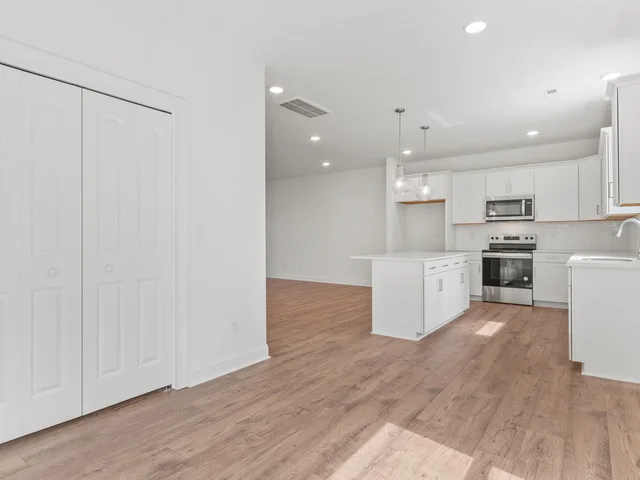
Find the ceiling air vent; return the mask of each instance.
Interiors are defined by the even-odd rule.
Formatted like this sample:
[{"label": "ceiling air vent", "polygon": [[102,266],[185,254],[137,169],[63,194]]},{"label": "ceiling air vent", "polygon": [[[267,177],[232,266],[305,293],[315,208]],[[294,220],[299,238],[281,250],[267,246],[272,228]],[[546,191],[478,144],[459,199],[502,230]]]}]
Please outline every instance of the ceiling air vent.
[{"label": "ceiling air vent", "polygon": [[325,115],[332,112],[325,108],[311,102],[300,97],[297,97],[293,99],[288,101],[281,104],[281,106],[308,118],[312,118]]}]

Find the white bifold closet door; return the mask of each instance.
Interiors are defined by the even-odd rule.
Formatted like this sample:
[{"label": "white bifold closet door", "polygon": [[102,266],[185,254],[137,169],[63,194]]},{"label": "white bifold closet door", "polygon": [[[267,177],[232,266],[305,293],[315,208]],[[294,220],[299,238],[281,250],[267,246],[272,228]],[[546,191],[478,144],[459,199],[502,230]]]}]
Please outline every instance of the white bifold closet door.
[{"label": "white bifold closet door", "polygon": [[83,287],[83,413],[87,414],[172,383],[172,311],[173,307],[171,197],[172,120],[169,114],[85,90],[83,94]]},{"label": "white bifold closet door", "polygon": [[65,84],[0,65],[0,443],[80,416],[82,412],[81,247],[81,164],[82,158],[81,89]]}]

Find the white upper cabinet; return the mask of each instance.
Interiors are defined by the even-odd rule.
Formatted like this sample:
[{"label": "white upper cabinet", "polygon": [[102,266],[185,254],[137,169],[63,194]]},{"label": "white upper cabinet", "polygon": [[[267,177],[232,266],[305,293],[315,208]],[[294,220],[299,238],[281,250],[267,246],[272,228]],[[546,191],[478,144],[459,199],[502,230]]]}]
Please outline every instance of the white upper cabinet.
[{"label": "white upper cabinet", "polygon": [[486,196],[492,197],[505,196],[509,195],[509,172],[505,171],[499,171],[497,172],[488,172],[486,175]]},{"label": "white upper cabinet", "polygon": [[[436,174],[434,175],[428,174],[428,185],[431,186],[433,195],[430,201],[444,201],[446,194],[446,174]],[[419,186],[423,178],[422,174],[408,177],[413,185],[413,190],[410,192],[403,195],[396,195],[396,203],[401,203],[416,202],[420,201],[416,195],[416,190]]]},{"label": "white upper cabinet", "polygon": [[601,218],[601,203],[602,199],[601,192],[601,174],[602,163],[600,156],[595,156],[584,159],[579,162],[579,220],[597,220]]},{"label": "white upper cabinet", "polygon": [[517,170],[489,172],[486,175],[486,196],[494,197],[501,196],[534,195],[534,189],[535,177],[533,169],[515,169]]},{"label": "white upper cabinet", "polygon": [[613,127],[613,158],[614,204],[621,206],[640,206],[640,158],[640,75],[623,77],[613,82],[614,88],[612,97]]},{"label": "white upper cabinet", "polygon": [[578,164],[565,164],[539,168],[535,168],[535,195],[536,221],[544,222],[579,221],[579,185]]},{"label": "white upper cabinet", "polygon": [[476,172],[472,173],[454,174],[453,179],[453,224],[485,223],[486,176],[484,172]]},{"label": "white upper cabinet", "polygon": [[533,169],[519,169],[510,171],[509,188],[509,195],[535,195],[535,174]]}]

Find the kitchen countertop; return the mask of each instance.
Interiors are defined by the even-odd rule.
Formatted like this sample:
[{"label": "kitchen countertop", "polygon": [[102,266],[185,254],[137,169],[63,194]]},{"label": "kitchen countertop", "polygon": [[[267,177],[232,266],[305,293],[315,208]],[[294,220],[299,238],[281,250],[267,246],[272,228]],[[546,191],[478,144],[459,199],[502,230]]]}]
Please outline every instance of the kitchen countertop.
[{"label": "kitchen countertop", "polygon": [[422,262],[434,260],[441,260],[449,258],[454,258],[466,256],[469,254],[462,253],[440,252],[401,252],[397,253],[380,254],[356,256],[351,257],[352,259],[373,260],[400,261]]},{"label": "kitchen countertop", "polygon": [[[567,266],[572,267],[599,268],[607,268],[636,269],[640,268],[640,260],[638,260],[638,254],[634,252],[604,252],[600,251],[596,252],[578,252],[574,253],[567,263]],[[605,260],[586,260],[586,258],[591,256],[603,256],[615,258],[626,258],[633,259],[630,261],[617,261],[613,260],[609,261]]]}]

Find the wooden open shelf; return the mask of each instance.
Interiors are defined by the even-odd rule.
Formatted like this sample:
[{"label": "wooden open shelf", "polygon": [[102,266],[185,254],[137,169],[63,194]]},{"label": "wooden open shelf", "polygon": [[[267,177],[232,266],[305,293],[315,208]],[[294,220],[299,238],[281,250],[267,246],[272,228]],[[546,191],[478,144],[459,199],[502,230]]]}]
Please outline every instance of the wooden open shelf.
[{"label": "wooden open shelf", "polygon": [[435,199],[437,200],[417,201],[398,202],[406,205],[427,204],[432,204],[445,203],[445,199]]}]

